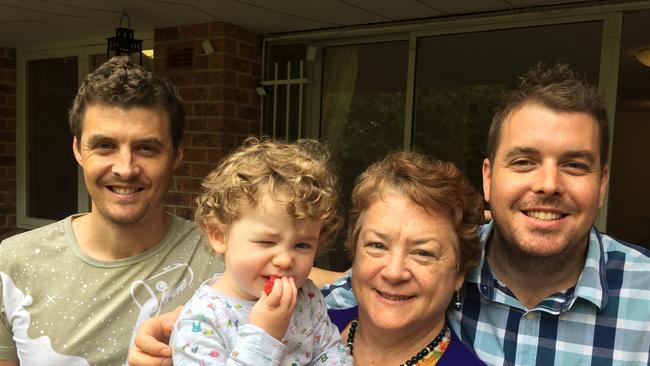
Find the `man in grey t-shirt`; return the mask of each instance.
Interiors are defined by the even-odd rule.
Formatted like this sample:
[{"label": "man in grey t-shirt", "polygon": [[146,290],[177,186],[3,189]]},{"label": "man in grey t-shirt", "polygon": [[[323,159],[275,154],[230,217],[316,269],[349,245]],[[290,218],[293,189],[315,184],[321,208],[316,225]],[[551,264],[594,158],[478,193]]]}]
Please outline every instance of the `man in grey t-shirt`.
[{"label": "man in grey t-shirt", "polygon": [[170,311],[187,300],[201,281],[223,270],[222,261],[210,253],[193,223],[166,213],[164,203],[174,170],[180,165],[183,155],[181,141],[184,128],[184,113],[181,100],[171,83],[122,58],[113,58],[88,75],[80,88],[70,111],[70,126],[73,133],[73,152],[84,173],[85,183],[92,200],[91,213],[74,215],[56,223],[6,239],[0,246],[0,366],[23,364],[32,366],[125,365],[130,342],[135,329],[146,318]]}]

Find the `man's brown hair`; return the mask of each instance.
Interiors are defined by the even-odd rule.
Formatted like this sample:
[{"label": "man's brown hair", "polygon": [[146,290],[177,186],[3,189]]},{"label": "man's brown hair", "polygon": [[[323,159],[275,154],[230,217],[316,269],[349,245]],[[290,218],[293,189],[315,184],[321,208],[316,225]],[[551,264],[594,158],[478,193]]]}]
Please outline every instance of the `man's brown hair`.
[{"label": "man's brown hair", "polygon": [[88,74],[79,89],[69,113],[69,125],[74,136],[80,141],[83,129],[83,120],[86,110],[90,106],[99,104],[127,109],[136,107],[153,108],[162,108],[167,112],[173,148],[176,152],[183,136],[185,121],[185,114],[181,99],[171,82],[133,63],[125,56],[116,56],[101,65],[94,71]]},{"label": "man's brown hair", "polygon": [[592,85],[582,76],[573,70],[566,64],[556,64],[550,68],[540,62],[520,78],[520,83],[517,88],[506,93],[492,120],[489,132],[487,147],[488,159],[493,162],[499,145],[504,121],[515,111],[527,104],[538,104],[557,112],[577,112],[589,114],[597,123],[600,136],[600,158],[601,168],[607,164],[609,147],[609,131],[604,98],[597,88]]}]

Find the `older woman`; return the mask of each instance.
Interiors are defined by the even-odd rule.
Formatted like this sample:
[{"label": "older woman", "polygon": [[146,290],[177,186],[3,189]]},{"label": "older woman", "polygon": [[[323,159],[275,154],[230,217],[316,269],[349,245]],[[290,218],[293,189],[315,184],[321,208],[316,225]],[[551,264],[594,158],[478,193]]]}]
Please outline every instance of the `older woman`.
[{"label": "older woman", "polygon": [[[324,288],[332,306],[329,314],[342,331],[343,339],[352,353],[356,365],[482,365],[480,361],[455,335],[446,322],[445,313],[453,298],[457,300],[465,274],[479,262],[480,248],[476,234],[483,217],[482,199],[454,164],[432,160],[423,155],[410,152],[397,152],[372,165],[357,179],[352,196],[352,208],[346,245],[353,258],[353,266],[347,277],[338,283]],[[150,334],[159,338],[166,332],[161,321],[150,322],[139,337],[140,341],[129,359],[131,365],[158,365],[160,358],[146,358],[141,350],[161,356],[169,352],[162,343],[152,341]],[[342,310],[336,308],[336,292],[338,287],[351,284],[359,307]],[[323,279],[323,271],[315,282]]]},{"label": "older woman", "polygon": [[[355,364],[364,365],[378,364],[387,365],[462,365],[481,364],[473,353],[458,340],[445,321],[445,313],[455,294],[459,293],[466,273],[479,262],[480,248],[476,234],[483,217],[482,200],[459,170],[451,163],[435,161],[416,153],[399,152],[389,155],[385,160],[373,164],[357,179],[352,196],[352,208],[346,245],[353,258],[351,284],[358,303],[358,310],[330,311],[330,315],[337,324],[345,327],[342,333],[354,356]],[[336,292],[336,285],[325,289]]]}]

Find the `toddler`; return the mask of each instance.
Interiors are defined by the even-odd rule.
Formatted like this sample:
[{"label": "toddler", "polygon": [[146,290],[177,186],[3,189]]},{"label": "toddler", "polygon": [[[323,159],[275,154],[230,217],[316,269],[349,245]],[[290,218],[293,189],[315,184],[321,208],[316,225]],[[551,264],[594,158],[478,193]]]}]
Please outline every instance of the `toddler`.
[{"label": "toddler", "polygon": [[289,144],[277,142],[248,139],[243,146],[225,158],[203,182],[204,192],[197,200],[196,222],[206,234],[213,249],[224,257],[225,271],[222,275],[204,283],[184,307],[171,335],[174,365],[352,365],[352,360],[336,328],[329,320],[320,291],[308,278],[315,256],[332,241],[339,228],[337,179],[327,162],[328,154],[324,147],[315,141],[307,140]]}]

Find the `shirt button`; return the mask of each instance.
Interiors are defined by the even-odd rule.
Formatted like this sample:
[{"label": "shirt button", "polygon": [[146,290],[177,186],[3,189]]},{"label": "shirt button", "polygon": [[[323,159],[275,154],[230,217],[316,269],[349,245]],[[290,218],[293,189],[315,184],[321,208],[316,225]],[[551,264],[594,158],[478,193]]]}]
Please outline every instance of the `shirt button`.
[{"label": "shirt button", "polygon": [[533,313],[529,313],[525,315],[526,319],[531,320],[533,320],[535,318],[535,314]]}]

